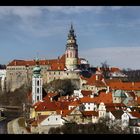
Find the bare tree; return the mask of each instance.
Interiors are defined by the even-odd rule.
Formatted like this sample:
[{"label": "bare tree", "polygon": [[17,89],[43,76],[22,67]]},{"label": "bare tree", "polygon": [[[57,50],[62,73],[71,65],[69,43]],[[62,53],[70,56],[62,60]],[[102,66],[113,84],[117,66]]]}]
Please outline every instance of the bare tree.
[{"label": "bare tree", "polygon": [[104,78],[109,78],[109,64],[108,66],[107,61],[103,62],[101,64],[101,69],[104,76]]}]

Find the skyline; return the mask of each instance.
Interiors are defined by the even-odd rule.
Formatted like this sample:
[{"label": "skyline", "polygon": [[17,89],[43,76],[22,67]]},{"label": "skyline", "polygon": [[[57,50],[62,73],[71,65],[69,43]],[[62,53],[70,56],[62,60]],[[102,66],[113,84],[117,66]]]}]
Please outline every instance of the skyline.
[{"label": "skyline", "polygon": [[86,58],[92,66],[100,66],[102,62],[106,62],[111,66],[122,68],[140,69],[140,64],[138,60],[140,59],[140,16],[139,14],[140,10],[140,6],[26,6],[28,7],[20,6],[1,6],[0,9],[0,50],[0,64],[7,64],[14,59],[23,59],[28,60],[34,59],[37,55],[41,59],[54,59],[64,54],[67,37],[70,28],[70,24],[73,23],[75,33],[77,37],[77,41],[79,52],[79,58]]}]

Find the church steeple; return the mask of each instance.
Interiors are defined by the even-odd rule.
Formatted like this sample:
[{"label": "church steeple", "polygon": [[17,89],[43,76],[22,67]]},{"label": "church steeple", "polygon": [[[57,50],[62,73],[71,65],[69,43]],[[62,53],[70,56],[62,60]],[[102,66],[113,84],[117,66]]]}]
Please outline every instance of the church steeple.
[{"label": "church steeple", "polygon": [[69,31],[68,37],[77,37],[74,35],[74,31],[73,26],[71,23],[71,27]]},{"label": "church steeple", "polygon": [[43,85],[42,81],[43,83],[41,76],[41,72],[40,74],[41,70],[41,69],[39,65],[39,60],[37,57],[35,61],[36,63],[36,65],[33,70],[32,85],[32,103],[35,104],[37,102],[42,100],[42,83]]},{"label": "church steeple", "polygon": [[78,60],[78,46],[76,40],[76,35],[75,35],[73,26],[72,23],[69,31],[67,40],[66,49],[65,55],[66,57],[65,56],[66,60],[65,63],[67,70],[72,70],[72,71],[77,68]]},{"label": "church steeple", "polygon": [[67,47],[72,46],[69,44],[74,43],[73,46],[73,47],[77,47],[76,40],[76,36],[74,32],[73,24],[72,23],[68,34],[67,45]]}]

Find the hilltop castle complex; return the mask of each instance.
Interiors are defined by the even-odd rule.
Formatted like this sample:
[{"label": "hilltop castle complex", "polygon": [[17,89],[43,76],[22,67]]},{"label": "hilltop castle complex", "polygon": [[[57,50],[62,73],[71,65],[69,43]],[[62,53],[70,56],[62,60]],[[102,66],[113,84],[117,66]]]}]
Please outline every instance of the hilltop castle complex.
[{"label": "hilltop castle complex", "polygon": [[[67,42],[65,52],[61,57],[58,57],[58,59],[44,60],[39,60],[39,64],[41,68],[41,74],[43,79],[43,83],[48,83],[56,79],[79,79],[79,74],[81,70],[89,67],[88,61],[84,59],[80,59],[78,55],[78,47],[76,39],[76,36],[74,32],[74,31],[72,24],[68,34]],[[31,84],[32,78],[32,71],[35,64],[35,61],[33,60],[13,60],[7,65],[6,72],[6,87],[7,91],[13,91],[17,88],[21,87],[23,85],[27,85]]]}]

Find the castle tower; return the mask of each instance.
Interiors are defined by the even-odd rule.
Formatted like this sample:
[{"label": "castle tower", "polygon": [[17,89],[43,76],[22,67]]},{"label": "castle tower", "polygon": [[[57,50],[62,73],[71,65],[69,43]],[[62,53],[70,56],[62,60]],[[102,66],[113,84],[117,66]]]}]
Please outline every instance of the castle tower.
[{"label": "castle tower", "polygon": [[77,68],[78,62],[78,46],[76,42],[76,34],[75,36],[73,26],[71,23],[71,27],[69,31],[68,36],[66,47],[65,56],[65,65],[67,69],[67,70],[71,70],[72,71]]},{"label": "castle tower", "polygon": [[36,65],[33,70],[32,85],[32,103],[34,104],[39,101],[42,100],[42,78],[40,73],[41,71],[41,69],[39,65],[39,59],[34,60],[36,61]]}]

